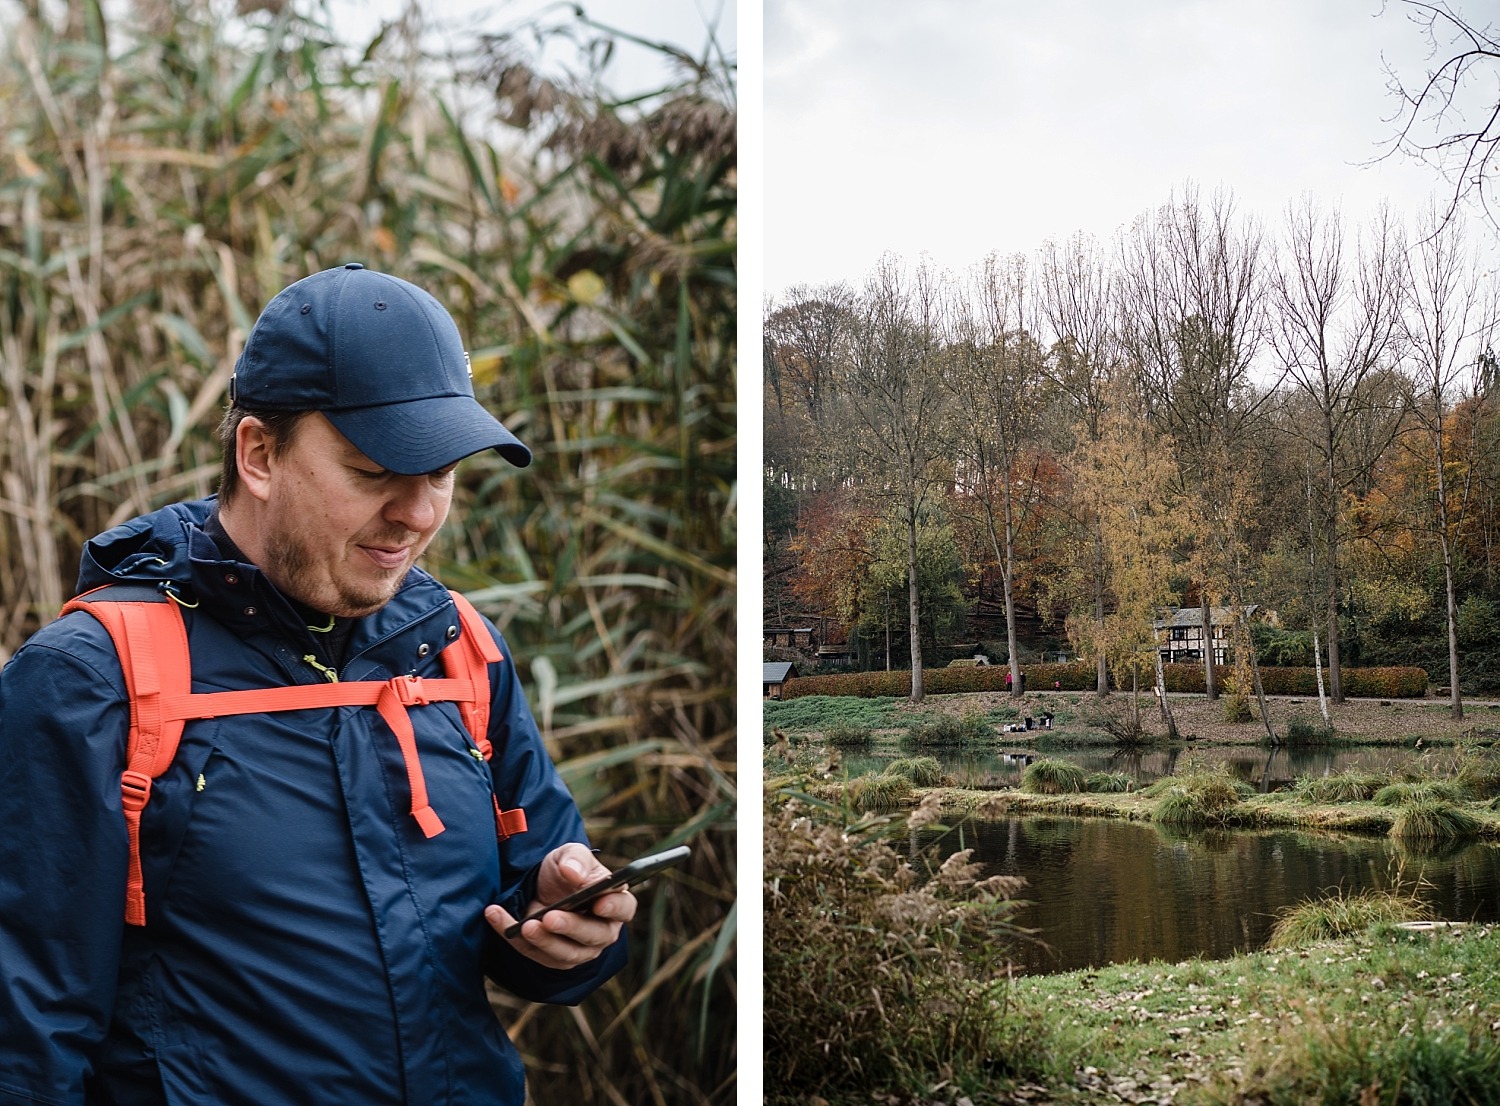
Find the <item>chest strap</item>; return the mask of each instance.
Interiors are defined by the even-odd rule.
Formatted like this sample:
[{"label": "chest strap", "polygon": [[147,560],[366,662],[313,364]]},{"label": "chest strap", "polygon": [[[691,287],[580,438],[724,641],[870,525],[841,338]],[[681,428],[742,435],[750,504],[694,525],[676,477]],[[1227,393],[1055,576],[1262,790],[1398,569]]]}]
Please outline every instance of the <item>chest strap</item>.
[{"label": "chest strap", "polygon": [[[141,813],[150,798],[153,781],[171,766],[186,721],[245,714],[372,705],[397,739],[408,779],[412,815],[428,839],[444,831],[443,823],[431,806],[408,708],[446,701],[455,703],[476,747],[487,762],[493,751],[488,736],[490,696],[489,664],[504,660],[480,615],[460,593],[451,592],[463,626],[461,636],[440,654],[446,676],[436,679],[401,675],[385,681],[354,681],[202,693],[191,692],[191,662],[185,626],[177,605],[153,589],[113,585],[79,596],[63,607],[63,614],[86,609],[110,632],[124,673],[130,708],[126,766],[120,779],[129,850],[125,921],[130,924],[145,925],[144,887],[139,844]],[[502,841],[527,828],[523,809],[501,810],[494,798],[497,834]]]}]

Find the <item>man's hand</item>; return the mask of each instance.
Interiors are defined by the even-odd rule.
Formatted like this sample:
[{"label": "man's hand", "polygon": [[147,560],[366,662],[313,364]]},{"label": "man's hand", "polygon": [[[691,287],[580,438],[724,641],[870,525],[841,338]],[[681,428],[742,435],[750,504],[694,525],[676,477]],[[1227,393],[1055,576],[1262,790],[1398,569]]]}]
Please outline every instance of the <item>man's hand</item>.
[{"label": "man's hand", "polygon": [[[566,969],[591,961],[616,942],[622,925],[633,918],[637,901],[630,891],[619,888],[596,898],[583,914],[564,910],[549,911],[542,918],[524,923],[521,935],[510,942],[523,955],[550,968]],[[526,909],[527,915],[579,888],[609,874],[609,870],[582,844],[570,843],[558,847],[545,857],[538,873],[537,898]],[[501,935],[516,920],[500,905],[490,905],[484,912],[487,923]]]}]

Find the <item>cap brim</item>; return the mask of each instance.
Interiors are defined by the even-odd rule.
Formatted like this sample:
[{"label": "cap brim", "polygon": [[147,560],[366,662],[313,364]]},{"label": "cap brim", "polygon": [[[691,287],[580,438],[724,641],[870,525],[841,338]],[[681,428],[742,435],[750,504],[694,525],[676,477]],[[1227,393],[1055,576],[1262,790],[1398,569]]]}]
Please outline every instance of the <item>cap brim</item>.
[{"label": "cap brim", "polygon": [[380,406],[323,411],[338,431],[374,462],[395,473],[413,475],[437,471],[475,453],[492,448],[513,465],[526,468],[532,461],[531,451],[474,399],[466,396],[439,396]]}]

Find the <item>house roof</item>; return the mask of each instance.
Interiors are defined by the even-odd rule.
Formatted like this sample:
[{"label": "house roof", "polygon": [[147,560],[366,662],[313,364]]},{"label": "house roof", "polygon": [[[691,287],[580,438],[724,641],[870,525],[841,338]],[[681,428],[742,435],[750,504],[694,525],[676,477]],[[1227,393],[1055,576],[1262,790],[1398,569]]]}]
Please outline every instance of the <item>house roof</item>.
[{"label": "house roof", "polygon": [[794,664],[789,662],[763,662],[763,684],[778,684],[797,676]]},{"label": "house roof", "polygon": [[[1158,620],[1155,624],[1157,628],[1202,627],[1202,608],[1192,608],[1173,608],[1168,610],[1166,618]],[[1214,607],[1211,611],[1212,624],[1219,625],[1231,621],[1231,607]],[[1253,617],[1259,606],[1252,604],[1245,607],[1246,618]]]}]

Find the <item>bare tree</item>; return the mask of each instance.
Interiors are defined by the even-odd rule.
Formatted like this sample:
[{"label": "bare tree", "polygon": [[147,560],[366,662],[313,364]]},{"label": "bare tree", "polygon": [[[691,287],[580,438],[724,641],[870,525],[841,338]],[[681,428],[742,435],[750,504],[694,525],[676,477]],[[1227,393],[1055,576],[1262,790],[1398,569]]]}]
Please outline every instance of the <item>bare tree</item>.
[{"label": "bare tree", "polygon": [[1497,77],[1500,73],[1500,35],[1492,24],[1479,24],[1463,16],[1448,0],[1401,0],[1407,19],[1419,28],[1429,47],[1429,64],[1422,78],[1401,75],[1387,63],[1388,89],[1401,103],[1393,119],[1399,129],[1384,157],[1400,151],[1434,167],[1452,189],[1439,213],[1438,226],[1452,221],[1461,205],[1471,199],[1491,225],[1500,230],[1500,213],[1492,206],[1491,192],[1500,149],[1500,101],[1496,95]]},{"label": "bare tree", "polygon": [[[1037,270],[1038,301],[1054,340],[1052,355],[1045,363],[1045,370],[1070,407],[1074,440],[1066,451],[1076,459],[1100,440],[1100,425],[1106,409],[1106,388],[1112,364],[1117,360],[1113,313],[1114,291],[1109,265],[1096,241],[1077,234],[1063,246],[1051,241],[1042,249]],[[1079,498],[1076,522],[1087,548],[1088,574],[1087,587],[1096,633],[1102,633],[1107,611],[1107,561],[1102,520],[1098,511],[1089,509],[1089,499]],[[1109,691],[1109,671],[1105,652],[1096,650],[1096,694],[1103,698]]]},{"label": "bare tree", "polygon": [[769,360],[776,371],[778,402],[786,392],[799,401],[813,425],[821,425],[840,363],[847,358],[853,320],[853,292],[847,284],[837,283],[812,288],[800,284],[789,289],[783,301],[768,312],[765,329]]},{"label": "bare tree", "polygon": [[1408,255],[1408,286],[1407,336],[1412,392],[1412,404],[1426,449],[1425,463],[1432,469],[1431,528],[1441,552],[1445,584],[1451,713],[1454,718],[1464,717],[1459,678],[1454,538],[1469,504],[1473,466],[1460,463],[1453,439],[1456,430],[1450,417],[1455,405],[1462,400],[1481,402],[1480,376],[1486,367],[1488,348],[1496,326],[1495,296],[1481,292],[1481,279],[1474,254],[1464,243],[1461,226],[1434,209],[1427,214],[1418,244]]},{"label": "bare tree", "polygon": [[946,447],[942,436],[943,392],[937,364],[942,319],[938,280],[925,259],[909,277],[896,257],[885,255],[868,278],[857,306],[859,319],[840,402],[841,418],[831,432],[842,433],[865,471],[856,477],[871,494],[890,498],[906,531],[912,703],[923,700],[923,682],[917,552],[917,531],[927,496],[951,470],[951,463],[945,468]]},{"label": "bare tree", "polygon": [[[1302,433],[1320,461],[1319,519],[1322,541],[1309,548],[1314,570],[1323,580],[1330,695],[1335,704],[1343,701],[1339,624],[1342,593],[1339,556],[1342,496],[1368,459],[1356,454],[1351,462],[1349,448],[1354,431],[1368,428],[1362,399],[1371,393],[1362,386],[1381,366],[1390,364],[1401,321],[1402,237],[1389,211],[1379,212],[1366,235],[1352,250],[1346,246],[1343,222],[1337,211],[1323,212],[1308,198],[1287,208],[1282,253],[1270,279],[1276,323],[1271,340],[1281,364],[1304,400],[1309,418],[1301,423]],[[1398,424],[1394,416],[1385,420],[1386,440],[1375,444],[1378,454],[1393,440]],[[1325,553],[1320,564],[1316,555],[1320,543]]]},{"label": "bare tree", "polygon": [[1032,442],[1036,415],[1035,393],[1042,379],[1043,356],[1030,315],[1026,260],[1021,254],[1004,259],[991,254],[956,296],[953,314],[953,342],[948,351],[951,370],[945,377],[954,398],[955,449],[963,466],[961,486],[980,507],[994,557],[1001,570],[1012,696],[1022,695],[1014,590],[1017,530],[1036,494],[1036,481],[1022,473],[1022,460]]},{"label": "bare tree", "polygon": [[[765,378],[769,389],[765,456],[767,463],[804,487],[824,476],[831,482],[839,477],[828,450],[823,448],[825,413],[832,407],[838,376],[848,359],[857,320],[852,289],[839,283],[812,288],[801,284],[790,289],[780,303],[766,305],[763,332],[763,358]],[[768,406],[773,398],[774,412]]]},{"label": "bare tree", "polygon": [[1119,322],[1122,343],[1138,367],[1148,414],[1173,444],[1181,488],[1193,511],[1197,538],[1192,566],[1198,581],[1204,640],[1205,683],[1210,699],[1217,696],[1212,623],[1213,597],[1223,586],[1224,565],[1214,563],[1243,521],[1231,509],[1241,500],[1232,488],[1242,449],[1271,391],[1251,392],[1250,373],[1265,329],[1260,229],[1236,218],[1232,196],[1221,191],[1205,207],[1192,187],[1138,222],[1121,243]]}]

